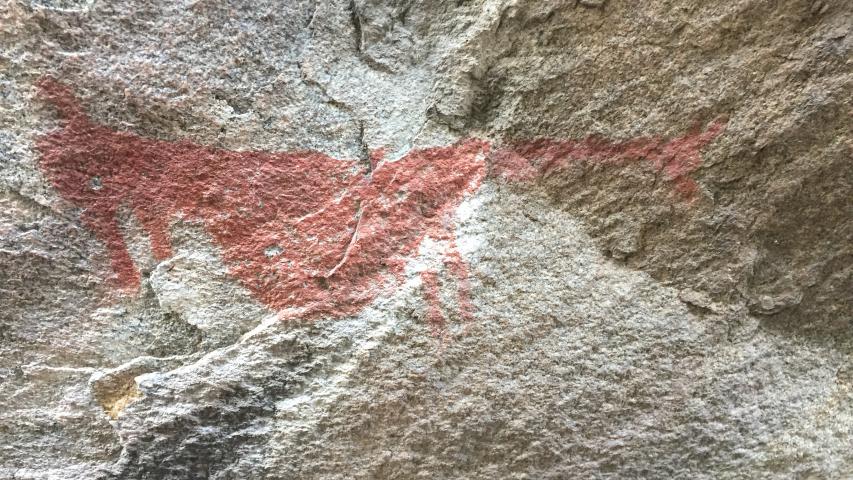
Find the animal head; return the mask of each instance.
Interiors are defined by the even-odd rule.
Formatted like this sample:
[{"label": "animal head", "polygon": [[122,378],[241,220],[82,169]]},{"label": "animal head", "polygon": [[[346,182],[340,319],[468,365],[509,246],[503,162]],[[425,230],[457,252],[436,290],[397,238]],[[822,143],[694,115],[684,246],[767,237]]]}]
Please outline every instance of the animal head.
[{"label": "animal head", "polygon": [[116,154],[114,142],[105,140],[113,135],[107,129],[91,122],[68,87],[50,78],[43,78],[37,83],[41,96],[55,107],[62,124],[60,128],[38,138],[37,147],[41,155],[39,165],[63,198],[83,208],[91,208],[97,206],[104,199],[112,196],[111,181],[120,171],[120,161]]}]

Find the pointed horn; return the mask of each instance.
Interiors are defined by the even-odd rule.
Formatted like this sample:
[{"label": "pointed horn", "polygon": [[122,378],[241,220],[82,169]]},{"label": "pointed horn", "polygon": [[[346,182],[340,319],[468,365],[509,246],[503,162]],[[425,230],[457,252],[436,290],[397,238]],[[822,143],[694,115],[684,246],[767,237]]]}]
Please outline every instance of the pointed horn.
[{"label": "pointed horn", "polygon": [[52,104],[57,110],[60,118],[67,120],[78,120],[85,119],[86,115],[79,103],[72,90],[67,86],[49,76],[45,76],[38,80],[36,84],[39,89],[40,96]]}]

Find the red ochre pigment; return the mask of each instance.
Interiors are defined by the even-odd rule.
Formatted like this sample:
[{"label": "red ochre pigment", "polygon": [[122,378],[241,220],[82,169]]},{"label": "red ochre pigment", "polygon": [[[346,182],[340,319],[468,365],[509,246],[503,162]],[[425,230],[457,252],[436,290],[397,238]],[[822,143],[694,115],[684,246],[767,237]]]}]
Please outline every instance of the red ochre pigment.
[{"label": "red ochre pigment", "polygon": [[512,181],[529,181],[551,172],[565,168],[571,163],[580,162],[619,165],[642,160],[649,162],[653,168],[662,172],[666,180],[673,183],[684,199],[691,199],[696,195],[698,187],[695,181],[688,176],[702,164],[700,150],[723,132],[727,121],[721,118],[710,123],[705,131],[696,123],[686,135],[668,140],[660,136],[636,138],[622,142],[612,142],[597,136],[590,136],[581,140],[566,140],[540,139],[518,142],[494,151],[489,160],[490,174]]},{"label": "red ochre pigment", "polygon": [[[69,88],[51,79],[40,80],[41,95],[56,107],[64,126],[39,138],[40,167],[63,198],[82,209],[82,222],[106,245],[119,286],[135,292],[139,287],[140,274],[129,254],[117,215],[121,207],[131,210],[149,235],[152,253],[159,260],[171,256],[170,223],[177,218],[201,222],[220,249],[230,272],[259,300],[274,309],[294,311],[301,317],[352,315],[401,278],[407,259],[412,257],[425,236],[446,242],[445,270],[455,277],[461,316],[470,320],[472,313],[468,289],[468,267],[456,250],[452,215],[464,198],[477,190],[487,173],[508,181],[528,181],[577,161],[618,163],[647,160],[688,197],[693,194],[695,183],[687,176],[701,164],[700,149],[723,131],[725,121],[714,121],[704,133],[697,128],[680,138],[646,137],[615,143],[592,137],[577,141],[537,140],[520,142],[494,150],[485,140],[469,139],[450,146],[413,150],[397,161],[384,162],[381,151],[371,152],[372,170],[355,160],[341,160],[313,151],[275,152],[223,150],[182,141],[168,142],[117,131],[91,122]],[[434,328],[443,328],[444,318],[440,303],[438,272],[430,269],[422,274],[428,321]]]}]

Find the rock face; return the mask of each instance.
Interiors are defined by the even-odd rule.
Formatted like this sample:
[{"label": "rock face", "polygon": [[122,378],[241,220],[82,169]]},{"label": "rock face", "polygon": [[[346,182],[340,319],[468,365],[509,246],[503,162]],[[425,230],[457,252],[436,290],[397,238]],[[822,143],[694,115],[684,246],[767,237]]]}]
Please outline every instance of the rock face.
[{"label": "rock face", "polygon": [[581,478],[765,478],[844,479],[853,477],[853,107],[853,5],[845,1],[626,2],[509,0],[214,2],[21,0],[0,7],[0,479]]}]

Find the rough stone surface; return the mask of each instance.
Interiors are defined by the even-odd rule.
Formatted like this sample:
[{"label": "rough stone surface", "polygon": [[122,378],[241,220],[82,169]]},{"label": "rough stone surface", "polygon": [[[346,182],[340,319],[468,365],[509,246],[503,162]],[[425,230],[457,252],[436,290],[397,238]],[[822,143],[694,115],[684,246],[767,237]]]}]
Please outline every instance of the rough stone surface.
[{"label": "rough stone surface", "polygon": [[698,2],[480,0],[194,1],[9,0],[0,4],[0,479],[690,478],[853,479],[853,4],[843,0]]}]

